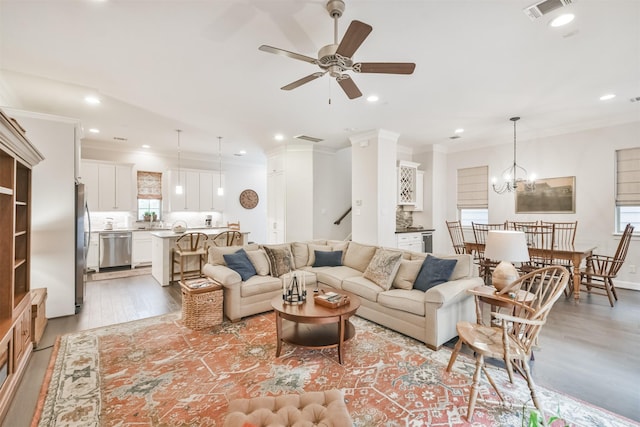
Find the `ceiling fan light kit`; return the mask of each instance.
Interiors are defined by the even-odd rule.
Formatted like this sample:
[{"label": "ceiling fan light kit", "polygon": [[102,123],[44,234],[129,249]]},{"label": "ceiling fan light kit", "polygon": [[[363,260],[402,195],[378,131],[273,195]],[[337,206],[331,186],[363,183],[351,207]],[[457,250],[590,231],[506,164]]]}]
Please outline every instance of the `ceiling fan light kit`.
[{"label": "ceiling fan light kit", "polygon": [[354,63],[352,56],[372,31],[372,26],[357,20],[352,21],[339,44],[338,41],[338,21],[345,9],[344,0],[328,0],[326,7],[328,13],[334,20],[334,43],[324,46],[319,50],[317,59],[297,53],[266,45],[259,46],[259,50],[270,53],[284,56],[316,65],[322,70],[304,77],[282,87],[281,90],[291,90],[323,76],[327,73],[336,80],[349,99],[354,99],[363,95],[347,71],[352,71],[358,73],[411,74],[415,68],[415,63],[366,62],[362,63]]}]

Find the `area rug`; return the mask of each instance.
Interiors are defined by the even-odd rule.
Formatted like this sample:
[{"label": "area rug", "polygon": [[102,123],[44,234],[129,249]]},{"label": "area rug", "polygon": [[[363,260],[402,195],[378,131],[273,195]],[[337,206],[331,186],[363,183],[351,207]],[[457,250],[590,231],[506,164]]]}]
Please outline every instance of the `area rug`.
[{"label": "area rug", "polygon": [[[222,426],[230,399],[338,388],[344,391],[346,403],[356,426],[524,426],[531,406],[528,388],[520,377],[511,385],[503,369],[488,367],[506,399],[502,403],[486,381],[482,381],[472,425],[465,418],[471,379],[474,369],[473,359],[460,354],[451,374],[445,372],[451,350],[430,351],[424,344],[357,317],[352,318],[358,334],[346,344],[344,365],[338,363],[336,349],[312,350],[284,345],[282,357],[276,358],[275,319],[273,313],[254,316],[237,323],[228,323],[203,331],[193,331],[182,325],[179,312],[168,315],[66,335],[59,337],[32,426]],[[537,387],[548,416],[559,415],[570,426],[635,426],[639,424],[567,396]]]}]

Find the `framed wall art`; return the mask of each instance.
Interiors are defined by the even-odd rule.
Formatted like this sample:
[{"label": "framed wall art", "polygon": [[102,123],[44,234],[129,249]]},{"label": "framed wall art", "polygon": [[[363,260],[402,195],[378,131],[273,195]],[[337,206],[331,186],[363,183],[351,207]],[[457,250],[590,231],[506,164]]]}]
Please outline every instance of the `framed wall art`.
[{"label": "framed wall art", "polygon": [[531,191],[527,191],[521,185],[517,188],[515,196],[515,213],[575,213],[575,176],[564,177],[540,179],[535,180],[535,190]]}]

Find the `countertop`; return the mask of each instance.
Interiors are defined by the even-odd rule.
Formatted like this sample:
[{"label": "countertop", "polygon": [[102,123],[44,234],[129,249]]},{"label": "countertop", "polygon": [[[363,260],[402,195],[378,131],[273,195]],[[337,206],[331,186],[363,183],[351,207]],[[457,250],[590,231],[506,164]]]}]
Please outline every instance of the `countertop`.
[{"label": "countertop", "polygon": [[404,233],[416,233],[431,232],[435,231],[435,229],[421,228],[404,228],[400,229],[396,229],[395,233],[397,234]]},{"label": "countertop", "polygon": [[[152,232],[171,232],[171,227],[167,227],[157,228],[158,227],[150,228],[139,228],[134,227],[130,228],[116,228],[108,230],[106,229],[92,229],[91,233],[98,232],[141,232],[145,231]],[[228,229],[227,227],[191,227],[186,230],[189,231],[200,231],[204,230],[211,231],[218,233],[224,231]]]},{"label": "countertop", "polygon": [[[150,230],[152,236],[163,238],[169,238],[181,236],[186,233],[177,233],[170,230]],[[222,228],[210,227],[212,228],[196,228],[192,229],[190,228],[185,232],[200,232],[208,235],[217,234],[224,231],[228,230],[226,227]],[[244,231],[240,231],[241,234],[248,234],[249,232]]]}]

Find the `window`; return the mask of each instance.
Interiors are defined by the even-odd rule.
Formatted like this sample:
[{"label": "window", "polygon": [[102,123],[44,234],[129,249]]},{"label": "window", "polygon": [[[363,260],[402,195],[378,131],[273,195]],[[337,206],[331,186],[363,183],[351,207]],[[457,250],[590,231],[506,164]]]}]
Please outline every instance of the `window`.
[{"label": "window", "polygon": [[460,220],[463,226],[471,226],[471,222],[479,222],[488,223],[488,166],[483,166],[479,167],[458,169],[457,174],[457,207],[459,211]]},{"label": "window", "polygon": [[162,174],[157,172],[137,171],[137,195],[138,203],[137,216],[138,220],[154,221],[160,219],[162,208]]},{"label": "window", "polygon": [[627,223],[631,223],[635,228],[640,230],[640,148],[616,150],[616,232],[622,233]]}]

